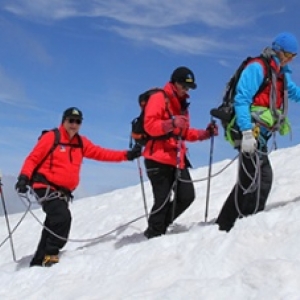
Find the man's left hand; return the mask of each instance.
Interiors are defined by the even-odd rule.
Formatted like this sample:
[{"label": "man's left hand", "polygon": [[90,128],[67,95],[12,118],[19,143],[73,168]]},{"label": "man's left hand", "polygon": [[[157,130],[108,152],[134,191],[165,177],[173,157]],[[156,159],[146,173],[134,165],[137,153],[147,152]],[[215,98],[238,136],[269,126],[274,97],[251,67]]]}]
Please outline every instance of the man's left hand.
[{"label": "man's left hand", "polygon": [[212,122],[208,124],[206,128],[207,134],[208,132],[209,137],[216,136],[218,136],[218,124],[217,126],[216,122]]},{"label": "man's left hand", "polygon": [[133,148],[130,150],[128,150],[126,155],[127,159],[127,160],[131,161],[141,156],[142,148],[142,146],[138,144],[135,144]]}]

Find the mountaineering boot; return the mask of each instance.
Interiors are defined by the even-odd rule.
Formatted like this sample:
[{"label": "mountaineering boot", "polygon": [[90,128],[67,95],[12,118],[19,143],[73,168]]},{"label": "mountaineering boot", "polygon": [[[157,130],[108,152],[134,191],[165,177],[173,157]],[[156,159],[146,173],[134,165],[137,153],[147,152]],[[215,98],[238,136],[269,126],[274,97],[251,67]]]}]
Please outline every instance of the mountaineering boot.
[{"label": "mountaineering boot", "polygon": [[58,255],[45,255],[44,260],[43,258],[42,266],[47,267],[49,267],[59,262],[59,258]]},{"label": "mountaineering boot", "polygon": [[31,261],[30,262],[30,267],[37,266],[42,266],[42,265],[45,255],[44,251],[40,250],[38,250],[34,255]]},{"label": "mountaineering boot", "polygon": [[148,227],[144,232],[144,236],[148,239],[155,238],[153,237],[158,237],[164,234],[164,233],[159,232],[155,230],[150,227]]},{"label": "mountaineering boot", "polygon": [[42,263],[43,259],[38,259],[34,257],[31,261],[29,266],[31,267],[38,266],[42,266]]}]

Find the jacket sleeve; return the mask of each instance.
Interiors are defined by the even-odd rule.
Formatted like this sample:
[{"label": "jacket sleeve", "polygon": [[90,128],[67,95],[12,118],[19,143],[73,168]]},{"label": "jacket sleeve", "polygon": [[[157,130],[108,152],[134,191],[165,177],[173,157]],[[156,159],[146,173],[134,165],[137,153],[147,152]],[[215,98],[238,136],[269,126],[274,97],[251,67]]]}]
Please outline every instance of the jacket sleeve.
[{"label": "jacket sleeve", "polygon": [[189,128],[187,131],[185,138],[187,141],[192,142],[205,140],[209,138],[210,138],[210,136],[207,132],[206,130],[197,129],[193,128]]},{"label": "jacket sleeve", "polygon": [[125,150],[116,150],[105,148],[103,148],[94,144],[89,140],[85,137],[82,136],[83,146],[83,156],[86,158],[95,160],[99,161],[116,162],[127,161],[127,151]]},{"label": "jacket sleeve", "polygon": [[34,170],[39,164],[47,155],[51,148],[54,143],[55,137],[54,131],[50,131],[41,136],[41,137],[30,153],[25,160],[21,169],[20,174],[23,174],[31,178],[32,174]]},{"label": "jacket sleeve", "polygon": [[163,130],[162,122],[163,122],[169,118],[165,118],[166,110],[166,102],[164,94],[160,92],[157,93],[153,94],[149,99],[147,104],[145,108],[144,127],[145,130],[149,135],[154,136],[161,136],[165,134]]},{"label": "jacket sleeve", "polygon": [[300,102],[300,87],[295,84],[291,78],[291,74],[292,72],[288,65],[287,64],[284,68],[283,66],[283,72],[284,72],[287,84],[288,96],[289,99],[295,102]]},{"label": "jacket sleeve", "polygon": [[242,72],[236,88],[236,93],[235,98],[234,105],[236,116],[237,125],[241,131],[252,129],[251,114],[250,110],[253,100],[254,95],[255,95],[263,81],[264,77],[264,71],[262,65],[258,62],[253,62],[248,65]]}]

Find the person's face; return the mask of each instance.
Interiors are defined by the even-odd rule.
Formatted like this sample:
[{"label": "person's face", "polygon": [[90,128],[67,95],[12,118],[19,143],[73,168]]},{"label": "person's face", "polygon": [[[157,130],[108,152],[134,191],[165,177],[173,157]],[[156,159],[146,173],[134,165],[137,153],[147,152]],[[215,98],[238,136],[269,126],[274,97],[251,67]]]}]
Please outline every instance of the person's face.
[{"label": "person's face", "polygon": [[289,63],[295,58],[297,54],[295,53],[286,52],[282,50],[278,52],[278,56],[280,61],[280,66],[282,67]]},{"label": "person's face", "polygon": [[63,125],[70,137],[71,138],[73,138],[79,131],[82,121],[82,119],[80,118],[72,117],[68,117],[63,123]]},{"label": "person's face", "polygon": [[177,93],[179,97],[180,98],[184,97],[187,93],[188,95],[188,92],[190,88],[188,86],[181,83],[175,82],[175,86],[177,90]]}]

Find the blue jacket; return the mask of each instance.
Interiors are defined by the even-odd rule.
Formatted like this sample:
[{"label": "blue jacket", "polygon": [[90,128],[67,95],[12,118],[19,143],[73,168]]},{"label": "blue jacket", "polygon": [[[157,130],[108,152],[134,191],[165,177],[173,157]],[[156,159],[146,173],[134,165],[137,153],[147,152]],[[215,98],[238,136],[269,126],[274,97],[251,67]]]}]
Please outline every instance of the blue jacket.
[{"label": "blue jacket", "polygon": [[[253,62],[248,65],[242,72],[236,88],[236,94],[235,98],[234,105],[236,116],[236,121],[238,126],[241,131],[249,130],[252,129],[253,125],[251,121],[250,107],[252,104],[254,95],[255,95],[263,81],[264,77],[264,70],[262,65],[258,62]],[[285,74],[287,84],[288,94],[289,99],[296,102],[300,102],[300,88],[292,81],[291,76],[292,71],[287,65],[281,68],[281,72]],[[279,61],[277,57],[275,57],[275,61],[279,64]]]}]

